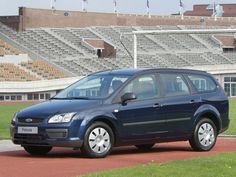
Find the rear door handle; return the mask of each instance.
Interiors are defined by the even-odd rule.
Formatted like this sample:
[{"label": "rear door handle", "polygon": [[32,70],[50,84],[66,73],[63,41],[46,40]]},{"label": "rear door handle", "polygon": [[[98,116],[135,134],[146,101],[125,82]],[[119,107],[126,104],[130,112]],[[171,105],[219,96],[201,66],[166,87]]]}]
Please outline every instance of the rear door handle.
[{"label": "rear door handle", "polygon": [[153,105],[153,109],[154,108],[158,109],[162,107],[162,105],[158,103],[157,103]]}]

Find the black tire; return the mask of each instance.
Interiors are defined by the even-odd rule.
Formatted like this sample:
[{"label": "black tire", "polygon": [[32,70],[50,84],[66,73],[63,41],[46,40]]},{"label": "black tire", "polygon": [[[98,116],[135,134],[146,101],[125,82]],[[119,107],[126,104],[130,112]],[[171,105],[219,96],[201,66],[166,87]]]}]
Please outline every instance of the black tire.
[{"label": "black tire", "polygon": [[[114,144],[114,134],[111,128],[106,124],[102,122],[95,122],[87,129],[84,138],[84,142],[82,147],[81,150],[86,156],[93,158],[102,158],[107,156],[111,151]],[[99,150],[100,147],[100,152]]]},{"label": "black tire", "polygon": [[41,156],[41,155],[45,155],[49,152],[51,151],[52,147],[50,146],[24,146],[25,151],[32,155]]},{"label": "black tire", "polygon": [[156,144],[152,143],[154,144],[146,144],[134,145],[140,150],[148,150],[152,149],[152,147]]},{"label": "black tire", "polygon": [[[213,121],[207,118],[203,118],[197,123],[195,127],[194,132],[189,142],[192,148],[197,151],[207,151],[211,150],[214,146],[217,140],[217,130],[216,126]],[[206,128],[204,128],[205,126],[206,124]]]}]

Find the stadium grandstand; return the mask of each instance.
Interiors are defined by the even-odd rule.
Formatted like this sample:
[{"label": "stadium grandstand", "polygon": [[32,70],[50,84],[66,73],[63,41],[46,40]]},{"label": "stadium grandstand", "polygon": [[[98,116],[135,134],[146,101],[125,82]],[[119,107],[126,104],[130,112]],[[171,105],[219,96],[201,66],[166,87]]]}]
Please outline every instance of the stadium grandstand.
[{"label": "stadium grandstand", "polygon": [[[133,39],[131,35],[122,35],[125,33],[129,33],[133,31],[148,30],[174,30],[197,29],[236,29],[236,17],[216,17],[184,16],[171,15],[169,16],[122,14],[86,12],[68,11],[52,10],[21,7],[19,10],[19,16],[4,16],[0,17],[0,101],[42,101],[47,99],[54,95],[59,91],[80,78],[97,71],[112,69],[133,67],[133,60],[132,56],[133,48]],[[138,62],[138,67],[169,67],[199,69],[207,71],[215,75],[222,85],[229,96],[236,96],[236,34],[198,34],[192,33],[190,34],[166,34],[160,35],[142,34],[137,36]]]}]

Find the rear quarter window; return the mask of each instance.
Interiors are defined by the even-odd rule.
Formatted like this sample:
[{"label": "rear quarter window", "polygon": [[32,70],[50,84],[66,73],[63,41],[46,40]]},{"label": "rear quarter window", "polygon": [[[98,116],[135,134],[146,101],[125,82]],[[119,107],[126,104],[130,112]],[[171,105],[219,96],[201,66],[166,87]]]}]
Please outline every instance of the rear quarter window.
[{"label": "rear quarter window", "polygon": [[211,77],[207,76],[194,74],[195,75],[188,75],[189,80],[190,80],[195,88],[198,92],[212,92],[216,90],[217,89],[217,85],[213,79]]}]

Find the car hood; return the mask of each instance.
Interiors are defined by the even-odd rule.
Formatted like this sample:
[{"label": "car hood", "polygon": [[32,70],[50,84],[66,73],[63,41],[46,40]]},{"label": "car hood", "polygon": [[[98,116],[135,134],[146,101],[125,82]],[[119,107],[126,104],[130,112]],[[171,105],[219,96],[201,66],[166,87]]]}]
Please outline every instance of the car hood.
[{"label": "car hood", "polygon": [[99,105],[103,101],[99,100],[48,100],[48,101],[37,104],[29,107],[22,110],[17,113],[17,117],[21,117],[42,118],[46,118],[52,116],[56,114],[74,112],[79,112],[85,110],[94,108],[94,107]]}]

